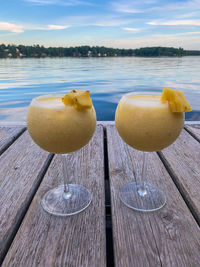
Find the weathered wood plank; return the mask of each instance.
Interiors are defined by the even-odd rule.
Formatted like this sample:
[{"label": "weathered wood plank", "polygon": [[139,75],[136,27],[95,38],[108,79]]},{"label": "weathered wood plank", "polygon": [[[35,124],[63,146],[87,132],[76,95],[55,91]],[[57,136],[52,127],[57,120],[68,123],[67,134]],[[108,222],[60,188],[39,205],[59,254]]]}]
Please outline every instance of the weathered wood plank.
[{"label": "weathered wood plank", "polygon": [[36,190],[42,178],[43,172],[49,160],[49,154],[43,151],[33,143],[27,131],[26,131],[0,156],[0,208],[0,262],[1,262],[14,236]]},{"label": "weathered wood plank", "polygon": [[93,198],[89,207],[82,212],[73,216],[65,217],[59,217],[50,215],[43,210],[39,202],[42,195],[49,189],[63,183],[62,178],[62,163],[59,156],[55,156],[45,176],[35,197],[10,249],[2,266],[38,266],[65,266],[76,267],[83,266],[87,267],[89,266],[102,267],[106,265],[105,222],[104,172],[103,151],[103,127],[97,126],[96,132],[90,143],[81,150],[67,156],[67,163],[70,179],[69,183],[78,183],[87,187],[93,194]]},{"label": "weathered wood plank", "polygon": [[115,265],[120,267],[135,266],[160,266],[193,267],[199,266],[200,258],[200,232],[197,224],[161,161],[156,153],[149,153],[148,170],[145,180],[159,187],[167,195],[167,204],[159,211],[147,213],[137,212],[126,207],[119,199],[119,188],[126,183],[136,179],[134,175],[136,171],[136,164],[141,169],[142,159],[142,152],[137,151],[125,144],[119,136],[114,126],[107,126],[108,147],[109,167],[111,194],[114,249],[115,261]]},{"label": "weathered wood plank", "polygon": [[174,144],[160,152],[159,152],[164,163],[169,170],[173,177],[176,184],[180,191],[183,195],[192,211],[199,224],[200,224],[200,193],[199,195],[200,189],[200,143],[191,136],[187,131],[183,130],[181,134]]},{"label": "weathered wood plank", "polygon": [[192,134],[192,136],[198,140],[200,143],[200,124],[196,124],[192,125],[185,125],[185,129]]},{"label": "weathered wood plank", "polygon": [[0,156],[17,138],[25,131],[25,127],[21,127],[17,126],[19,127],[0,127]]}]

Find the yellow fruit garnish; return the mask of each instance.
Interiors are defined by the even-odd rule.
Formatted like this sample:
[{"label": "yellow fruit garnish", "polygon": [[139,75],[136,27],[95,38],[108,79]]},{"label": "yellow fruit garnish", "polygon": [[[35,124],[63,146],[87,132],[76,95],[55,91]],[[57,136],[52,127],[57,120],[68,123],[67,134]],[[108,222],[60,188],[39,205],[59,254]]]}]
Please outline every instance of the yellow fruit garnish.
[{"label": "yellow fruit garnish", "polygon": [[83,110],[92,108],[92,101],[90,97],[90,93],[89,91],[77,90],[72,90],[62,98],[63,103],[66,105],[70,106],[74,106],[75,109],[79,110]]},{"label": "yellow fruit garnish", "polygon": [[185,96],[184,97],[184,93],[181,91],[176,90],[168,88],[164,88],[161,97],[161,101],[164,102],[164,101],[168,101],[171,113],[172,112],[187,112],[192,111],[192,109]]}]

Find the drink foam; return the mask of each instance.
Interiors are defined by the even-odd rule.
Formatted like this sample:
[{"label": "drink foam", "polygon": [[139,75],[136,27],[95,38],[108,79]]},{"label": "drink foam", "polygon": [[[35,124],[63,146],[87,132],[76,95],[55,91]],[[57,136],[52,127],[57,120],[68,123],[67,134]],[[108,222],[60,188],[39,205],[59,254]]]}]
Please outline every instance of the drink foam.
[{"label": "drink foam", "polygon": [[122,97],[121,101],[126,103],[130,105],[138,106],[143,107],[163,107],[168,106],[168,102],[161,102],[160,97],[161,96],[152,96],[148,95],[138,96],[128,96],[126,95]]},{"label": "drink foam", "polygon": [[41,96],[43,97],[38,97],[32,100],[31,105],[34,106],[42,108],[57,109],[63,109],[65,108],[65,104],[62,101],[62,97],[61,97]]}]

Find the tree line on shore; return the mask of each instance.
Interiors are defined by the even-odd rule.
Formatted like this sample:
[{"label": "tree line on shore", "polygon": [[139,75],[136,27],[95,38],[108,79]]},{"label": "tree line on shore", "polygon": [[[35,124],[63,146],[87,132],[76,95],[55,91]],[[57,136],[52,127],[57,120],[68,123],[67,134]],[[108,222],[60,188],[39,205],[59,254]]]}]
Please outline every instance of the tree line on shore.
[{"label": "tree line on shore", "polygon": [[35,57],[107,57],[130,56],[150,57],[167,56],[183,56],[200,55],[200,51],[196,50],[184,50],[183,48],[163,47],[147,47],[136,49],[124,49],[108,48],[103,46],[99,47],[100,46],[89,46],[67,47],[49,47],[47,48],[43,46],[37,45],[30,46],[24,45],[10,45],[0,44],[0,58],[12,58]]}]

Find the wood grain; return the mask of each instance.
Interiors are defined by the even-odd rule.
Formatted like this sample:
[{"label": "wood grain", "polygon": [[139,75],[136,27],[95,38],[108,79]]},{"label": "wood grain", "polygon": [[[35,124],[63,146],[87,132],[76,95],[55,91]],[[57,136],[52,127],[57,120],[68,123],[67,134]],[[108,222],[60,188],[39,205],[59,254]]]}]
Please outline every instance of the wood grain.
[{"label": "wood grain", "polygon": [[0,156],[17,138],[25,131],[25,127],[0,127]]},{"label": "wood grain", "polygon": [[0,208],[0,262],[1,262],[11,242],[28,207],[38,185],[41,181],[44,169],[49,160],[49,154],[40,149],[38,146],[33,143],[27,131],[26,131],[0,156]]},{"label": "wood grain", "polygon": [[3,266],[32,266],[30,267],[39,266],[51,266],[90,267],[88,266],[102,267],[106,265],[106,253],[105,224],[104,170],[103,151],[103,128],[98,125],[95,134],[89,144],[79,151],[66,156],[66,161],[69,173],[70,183],[78,183],[87,187],[92,192],[93,196],[92,202],[86,210],[76,215],[67,217],[61,217],[50,215],[43,210],[39,202],[42,195],[49,189],[63,183],[62,178],[62,164],[60,156],[55,156],[46,174],[34,199],[27,214],[5,259]]},{"label": "wood grain", "polygon": [[200,164],[200,143],[191,136],[187,131],[183,130],[180,136],[176,141],[176,142],[169,147],[163,150],[160,154],[164,163],[171,173],[178,188],[183,195],[192,211],[199,224],[200,224]]},{"label": "wood grain", "polygon": [[185,125],[185,129],[195,138],[200,142],[200,124],[196,124],[192,125]]},{"label": "wood grain", "polygon": [[128,182],[136,180],[135,172],[141,169],[142,159],[142,152],[137,151],[125,144],[119,136],[114,126],[107,126],[108,148],[109,168],[111,192],[111,205],[112,211],[113,233],[115,261],[116,266],[124,267],[141,266],[190,267],[195,267],[199,266],[200,260],[200,232],[197,224],[161,161],[156,153],[149,153],[148,170],[145,180],[159,187],[167,195],[167,204],[159,211],[147,213],[137,212],[125,206],[119,199],[119,191],[120,187]]}]

